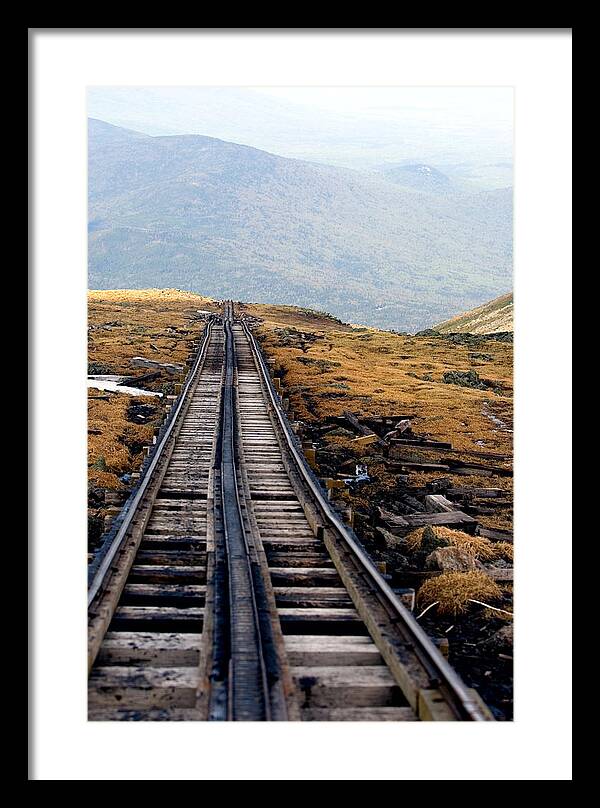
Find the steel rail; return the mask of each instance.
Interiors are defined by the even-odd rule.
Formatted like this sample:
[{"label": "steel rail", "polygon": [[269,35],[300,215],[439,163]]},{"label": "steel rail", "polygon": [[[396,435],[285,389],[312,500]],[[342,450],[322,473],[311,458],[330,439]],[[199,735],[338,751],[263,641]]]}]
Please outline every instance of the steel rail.
[{"label": "steel rail", "polygon": [[115,536],[103,557],[88,587],[88,609],[102,589],[114,559],[123,544],[135,515],[150,483],[153,474],[161,458],[167,443],[179,418],[191,387],[195,383],[197,373],[205,359],[208,345],[212,331],[212,323],[210,320],[205,328],[203,342],[195,362],[181,391],[178,402],[162,438],[156,446],[153,456],[135,495],[126,508],[123,520]]},{"label": "steel rail", "polygon": [[296,438],[284,415],[270,378],[262,352],[246,322],[242,319],[242,325],[248,338],[276,416],[288,448],[297,468],[319,506],[326,520],[338,533],[380,596],[395,614],[410,639],[421,662],[429,673],[439,681],[438,686],[444,693],[457,717],[463,720],[478,721],[490,721],[489,716],[474,697],[419,624],[382,577],[367,554],[332,508],[307,465],[306,459],[296,445]]},{"label": "steel rail", "polygon": [[[228,303],[225,309],[225,379],[223,395],[223,414],[221,426],[221,508],[224,538],[227,551],[229,586],[230,644],[230,670],[228,715],[234,720],[272,720],[267,668],[264,655],[263,642],[250,556],[250,549],[243,519],[239,488],[237,479],[235,406],[234,401],[234,378],[236,363],[235,342],[231,326],[233,319],[233,304]],[[252,632],[243,618],[241,624],[237,626],[236,617],[243,605],[244,600],[249,608],[252,621]],[[240,690],[237,679],[238,671],[242,681]]]}]

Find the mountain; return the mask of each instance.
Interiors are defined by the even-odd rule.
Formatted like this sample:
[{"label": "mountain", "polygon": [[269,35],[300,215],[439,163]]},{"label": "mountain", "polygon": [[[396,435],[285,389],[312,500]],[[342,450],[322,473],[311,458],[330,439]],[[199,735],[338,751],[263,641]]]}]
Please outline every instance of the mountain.
[{"label": "mountain", "polygon": [[371,174],[281,157],[258,149],[200,135],[148,136],[91,119],[89,123],[89,282],[91,289],[177,287],[210,295],[262,302],[277,302],[328,310],[347,321],[401,330],[417,330],[453,312],[471,308],[510,286],[512,255],[512,189],[441,194],[403,187]]},{"label": "mountain", "polygon": [[382,163],[419,162],[435,166],[451,177],[457,171],[471,184],[483,188],[497,188],[512,184],[509,172],[496,177],[486,166],[503,161],[512,166],[512,90],[508,88],[424,88],[381,87],[345,88],[293,88],[203,87],[94,86],[87,89],[88,116],[150,135],[203,135],[245,144],[286,157],[363,170],[372,170]]},{"label": "mountain", "polygon": [[509,293],[472,310],[432,327],[437,331],[444,333],[466,332],[477,334],[487,334],[501,332],[513,332],[513,294]]}]

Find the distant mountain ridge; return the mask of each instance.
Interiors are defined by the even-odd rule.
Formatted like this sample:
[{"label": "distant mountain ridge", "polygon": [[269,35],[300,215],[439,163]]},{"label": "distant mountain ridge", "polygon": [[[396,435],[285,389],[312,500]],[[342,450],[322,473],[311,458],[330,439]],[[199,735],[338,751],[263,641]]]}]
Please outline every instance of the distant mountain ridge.
[{"label": "distant mountain ridge", "polygon": [[485,334],[503,332],[512,332],[514,328],[513,321],[513,294],[509,293],[472,310],[459,315],[433,327],[434,330],[444,333],[464,332],[478,334]]},{"label": "distant mountain ridge", "polygon": [[416,330],[452,312],[468,308],[503,291],[510,283],[512,259],[512,194],[511,189],[443,194],[408,188],[370,174],[277,156],[259,149],[199,135],[153,137],[89,119],[89,286],[97,289],[120,288],[177,287],[215,296],[326,309],[344,320],[400,330]]}]

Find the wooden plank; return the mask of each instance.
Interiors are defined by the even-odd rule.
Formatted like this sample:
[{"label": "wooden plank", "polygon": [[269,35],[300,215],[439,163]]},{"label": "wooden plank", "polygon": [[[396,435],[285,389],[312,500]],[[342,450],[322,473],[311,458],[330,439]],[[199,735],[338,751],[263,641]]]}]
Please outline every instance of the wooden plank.
[{"label": "wooden plank", "polygon": [[321,608],[330,606],[338,608],[352,607],[352,601],[343,588],[339,587],[308,587],[274,587],[274,593],[278,607],[310,607]]},{"label": "wooden plank", "polygon": [[161,371],[159,370],[137,376],[126,376],[121,380],[120,384],[128,386],[139,386],[140,383],[155,380],[161,376]]},{"label": "wooden plank", "polygon": [[290,669],[298,690],[300,703],[311,708],[346,707],[350,702],[354,707],[367,706],[402,706],[397,702],[401,700],[398,686],[386,666],[295,666]]},{"label": "wooden plank", "polygon": [[182,566],[199,565],[206,562],[206,552],[188,551],[182,551],[176,550],[172,551],[166,550],[161,551],[140,549],[135,559],[136,564],[140,564],[164,566]]},{"label": "wooden plank", "polygon": [[357,417],[353,413],[349,411],[344,411],[342,415],[352,426],[360,435],[365,436],[371,436],[376,434],[373,431],[373,430],[363,424],[361,424]]},{"label": "wooden plank", "polygon": [[306,721],[349,721],[353,722],[370,721],[414,721],[418,720],[411,707],[337,707],[332,709],[322,708],[304,708],[301,712],[301,720]]},{"label": "wooden plank", "polygon": [[402,421],[411,421],[418,416],[414,413],[408,413],[410,414],[386,415],[376,415],[364,416],[362,420],[367,424],[384,425],[395,425]]},{"label": "wooden plank", "polygon": [[494,529],[486,528],[480,525],[477,530],[477,535],[487,538],[493,541],[503,541],[513,543],[513,530]]},{"label": "wooden plank", "polygon": [[393,535],[398,536],[403,535],[411,530],[427,526],[447,526],[455,529],[459,529],[472,534],[476,531],[478,524],[477,520],[462,511],[453,510],[453,511],[442,513],[421,513],[411,514],[385,521],[386,529]]},{"label": "wooden plank", "polygon": [[172,363],[162,363],[139,356],[130,358],[130,365],[134,367],[141,367],[156,368],[162,370],[172,375],[177,375],[183,373],[184,369],[183,365]]},{"label": "wooden plank", "polygon": [[[413,529],[430,525],[447,526],[462,530],[470,533],[474,533],[478,524],[477,520],[462,511],[454,511],[446,513],[423,513],[407,515],[403,517],[409,528]],[[397,528],[392,528],[391,530],[392,534]]]},{"label": "wooden plank", "polygon": [[418,693],[421,688],[427,686],[429,679],[413,649],[399,640],[397,627],[390,619],[389,614],[383,608],[381,603],[374,594],[371,588],[357,570],[354,560],[347,549],[341,547],[331,530],[324,530],[324,540],[344,584],[351,596],[357,610],[364,622],[365,627],[377,646],[394,680],[407,703],[414,709],[418,710]]},{"label": "wooden plank", "polygon": [[162,707],[194,707],[198,682],[198,671],[196,667],[165,667],[167,668],[116,666],[95,666],[91,672],[89,681],[88,702],[92,707],[110,706],[117,707],[125,703],[129,708]]},{"label": "wooden plank", "polygon": [[206,569],[204,566],[184,565],[179,566],[163,565],[154,565],[136,564],[132,567],[129,580],[132,582],[163,583],[198,584],[206,581]]},{"label": "wooden plank", "polygon": [[267,552],[276,552],[280,553],[284,551],[290,552],[309,552],[314,549],[319,547],[320,543],[316,539],[300,538],[298,539],[290,537],[265,537],[261,535],[262,542]]},{"label": "wooden plank", "polygon": [[392,437],[388,439],[392,445],[405,446],[413,446],[434,449],[443,449],[452,450],[452,443],[430,440],[422,438],[400,438]]},{"label": "wooden plank", "polygon": [[501,497],[508,492],[499,488],[456,487],[451,487],[446,490],[446,494],[449,496],[454,496],[458,497],[471,496],[478,498],[492,498]]},{"label": "wooden plank", "polygon": [[352,442],[360,446],[374,444],[378,444],[383,443],[379,437],[373,433],[369,435],[362,435],[353,439],[352,438]]},{"label": "wooden plank", "polygon": [[461,450],[467,455],[487,459],[496,460],[500,462],[508,462],[512,461],[512,456],[508,455],[482,451],[472,450]]},{"label": "wooden plank", "polygon": [[382,665],[383,661],[378,649],[369,636],[294,635],[288,635],[285,640],[285,645],[290,664],[294,666],[327,666],[350,665]]},{"label": "wooden plank", "polygon": [[311,622],[315,621],[342,622],[359,620],[358,614],[353,607],[347,608],[323,607],[288,607],[278,609],[278,614],[281,621],[285,622],[289,620],[298,621],[298,620]]},{"label": "wooden plank", "polygon": [[361,423],[355,415],[349,411],[344,411],[343,416],[352,427],[359,433],[360,437],[353,439],[353,442],[359,445],[365,445],[376,444],[380,446],[385,446],[385,442],[369,427]]},{"label": "wooden plank", "polygon": [[313,585],[331,585],[332,582],[339,582],[339,576],[335,568],[321,567],[269,567],[272,582],[274,586],[282,586],[298,584]]},{"label": "wooden plank", "polygon": [[169,708],[149,708],[133,710],[109,707],[99,707],[91,705],[88,711],[88,721],[191,721],[204,720],[199,710],[192,708],[173,707]]},{"label": "wooden plank", "polygon": [[434,494],[432,495],[426,495],[424,499],[425,508],[428,513],[445,513],[452,512],[457,510],[456,506],[445,497],[439,494]]},{"label": "wooden plank", "polygon": [[446,491],[452,487],[452,481],[450,477],[442,477],[427,482],[425,486],[425,490],[430,493],[448,492]]},{"label": "wooden plank", "polygon": [[333,567],[331,560],[323,552],[301,553],[291,553],[268,553],[269,564],[277,568],[286,567]]},{"label": "wooden plank", "polygon": [[513,470],[497,466],[493,466],[486,464],[482,464],[449,459],[447,462],[451,468],[452,473],[468,474],[467,473],[476,475],[482,472],[492,475],[505,476],[513,476]]},{"label": "wooden plank", "polygon": [[486,568],[485,571],[490,577],[497,581],[509,581],[509,582],[514,580],[514,568]]},{"label": "wooden plank", "polygon": [[155,667],[180,667],[197,665],[199,661],[201,634],[195,633],[117,632],[109,631],[105,636],[97,658],[99,666],[112,665],[128,666],[151,665]]},{"label": "wooden plank", "polygon": [[199,602],[204,599],[206,586],[185,584],[161,584],[131,583],[126,584],[121,602],[125,599],[132,606],[132,601],[148,599],[156,601],[177,601],[188,602],[192,601]]},{"label": "wooden plank", "polygon": [[116,610],[110,625],[111,630],[120,629],[130,631],[142,630],[177,632],[188,629],[201,630],[204,611],[202,607],[189,607],[181,608],[158,606],[119,606]]},{"label": "wooden plank", "polygon": [[395,525],[399,527],[408,527],[408,523],[404,517],[400,515],[394,514],[384,508],[378,507],[377,511],[379,518],[389,525]]},{"label": "wooden plank", "polygon": [[450,470],[450,466],[438,463],[432,463],[407,461],[397,458],[397,464],[403,469],[427,472],[442,471],[447,472]]},{"label": "wooden plank", "polygon": [[328,489],[344,489],[346,486],[342,479],[324,478],[325,486]]},{"label": "wooden plank", "polygon": [[454,721],[454,716],[442,694],[436,689],[427,689],[422,689],[419,693],[419,708],[418,710],[419,718],[424,721]]},{"label": "wooden plank", "polygon": [[[439,570],[415,571],[410,571],[402,569],[397,569],[394,574],[394,579],[405,581],[409,581],[416,586],[429,578],[438,576],[445,573]],[[491,578],[498,581],[513,581],[513,568],[502,568],[486,567],[482,570]]]}]

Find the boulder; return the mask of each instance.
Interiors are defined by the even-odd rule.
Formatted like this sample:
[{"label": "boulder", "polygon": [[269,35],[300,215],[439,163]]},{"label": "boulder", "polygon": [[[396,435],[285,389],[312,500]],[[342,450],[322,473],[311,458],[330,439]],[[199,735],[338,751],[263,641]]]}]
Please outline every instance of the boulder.
[{"label": "boulder", "polygon": [[419,549],[424,552],[430,553],[439,548],[448,546],[450,544],[449,540],[441,536],[439,536],[436,530],[430,526],[426,526],[423,530],[421,543]]},{"label": "boulder", "polygon": [[451,572],[466,571],[481,568],[481,566],[472,555],[463,550],[453,546],[449,546],[439,548],[430,553],[425,560],[425,567],[428,569],[438,570],[444,572]]},{"label": "boulder", "polygon": [[390,549],[397,550],[403,547],[407,543],[403,537],[394,535],[383,527],[378,527],[376,529],[383,539],[386,548]]},{"label": "boulder", "polygon": [[480,644],[485,650],[497,653],[512,653],[513,643],[513,625],[512,622],[504,626],[487,639]]}]

